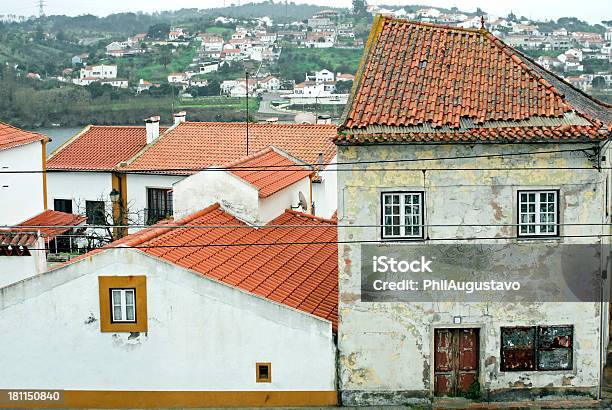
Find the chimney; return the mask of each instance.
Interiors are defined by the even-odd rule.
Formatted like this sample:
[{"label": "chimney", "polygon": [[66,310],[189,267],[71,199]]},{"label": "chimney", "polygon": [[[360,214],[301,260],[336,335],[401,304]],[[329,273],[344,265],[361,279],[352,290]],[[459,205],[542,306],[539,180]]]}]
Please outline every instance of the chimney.
[{"label": "chimney", "polygon": [[174,114],[174,123],[175,125],[186,121],[186,112],[184,111],[179,112]]},{"label": "chimney", "polygon": [[153,116],[152,117],[145,119],[146,128],[147,144],[150,144],[158,138],[160,134],[160,129],[159,125],[160,121],[160,116]]}]

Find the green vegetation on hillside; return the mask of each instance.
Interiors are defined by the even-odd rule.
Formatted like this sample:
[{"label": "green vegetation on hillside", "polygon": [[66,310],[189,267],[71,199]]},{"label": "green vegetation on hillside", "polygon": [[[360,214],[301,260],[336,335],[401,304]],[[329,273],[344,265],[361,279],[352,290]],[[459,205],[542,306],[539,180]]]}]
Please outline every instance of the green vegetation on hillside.
[{"label": "green vegetation on hillside", "polygon": [[339,72],[354,74],[357,70],[363,51],[362,49],[349,49],[333,48],[311,49],[284,48],[281,54],[278,64],[278,71],[283,74],[286,78],[290,78],[298,82],[304,81],[306,72],[310,72],[325,68],[335,73]]}]

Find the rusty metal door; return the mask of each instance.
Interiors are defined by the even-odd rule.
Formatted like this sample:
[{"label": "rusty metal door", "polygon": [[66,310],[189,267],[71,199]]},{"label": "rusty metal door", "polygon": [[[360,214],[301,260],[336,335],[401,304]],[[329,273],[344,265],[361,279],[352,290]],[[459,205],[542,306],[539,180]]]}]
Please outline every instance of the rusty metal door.
[{"label": "rusty metal door", "polygon": [[468,328],[451,328],[447,329],[434,329],[434,392],[436,396],[457,396],[468,391],[473,382],[478,380],[479,346],[479,336],[478,329]]}]

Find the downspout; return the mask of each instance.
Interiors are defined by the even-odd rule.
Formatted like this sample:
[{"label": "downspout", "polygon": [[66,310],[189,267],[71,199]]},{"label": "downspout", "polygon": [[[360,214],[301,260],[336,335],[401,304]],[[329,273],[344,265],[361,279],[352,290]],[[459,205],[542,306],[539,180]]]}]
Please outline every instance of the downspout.
[{"label": "downspout", "polygon": [[42,176],[43,198],[43,210],[48,210],[47,187],[47,171],[46,166],[47,162],[46,153],[46,145],[49,140],[45,138],[41,141],[42,145]]}]

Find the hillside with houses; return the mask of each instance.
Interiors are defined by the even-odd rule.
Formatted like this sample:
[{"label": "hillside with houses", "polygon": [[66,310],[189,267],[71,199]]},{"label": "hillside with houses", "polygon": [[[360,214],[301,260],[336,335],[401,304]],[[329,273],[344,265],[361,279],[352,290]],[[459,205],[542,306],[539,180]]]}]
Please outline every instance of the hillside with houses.
[{"label": "hillside with houses", "polygon": [[[271,2],[217,9],[181,11],[134,17],[117,14],[116,21],[128,21],[140,31],[127,32],[124,24],[110,23],[112,16],[105,18],[90,17],[96,22],[86,31],[81,17],[70,18],[55,16],[26,19],[8,15],[0,16],[0,37],[7,40],[0,48],[0,61],[5,63],[0,78],[9,104],[0,102],[0,111],[15,116],[19,124],[30,127],[58,125],[80,125],[84,122],[115,123],[138,123],[143,116],[185,109],[194,118],[202,120],[236,120],[246,118],[247,96],[250,119],[290,121],[298,114],[326,115],[337,122],[346,104],[366,38],[368,24],[375,15],[391,16],[416,21],[487,30],[581,90],[606,101],[612,100],[612,22],[591,25],[571,17],[540,23],[517,15],[495,16],[482,11],[463,12],[456,8],[448,9],[416,6],[386,7],[363,4],[360,10],[284,5],[285,13],[269,11]],[[50,108],[47,102],[59,100],[83,101],[89,106],[88,113],[73,105]],[[21,52],[19,41],[35,45],[30,56]],[[25,104],[26,96],[36,102]]]}]

